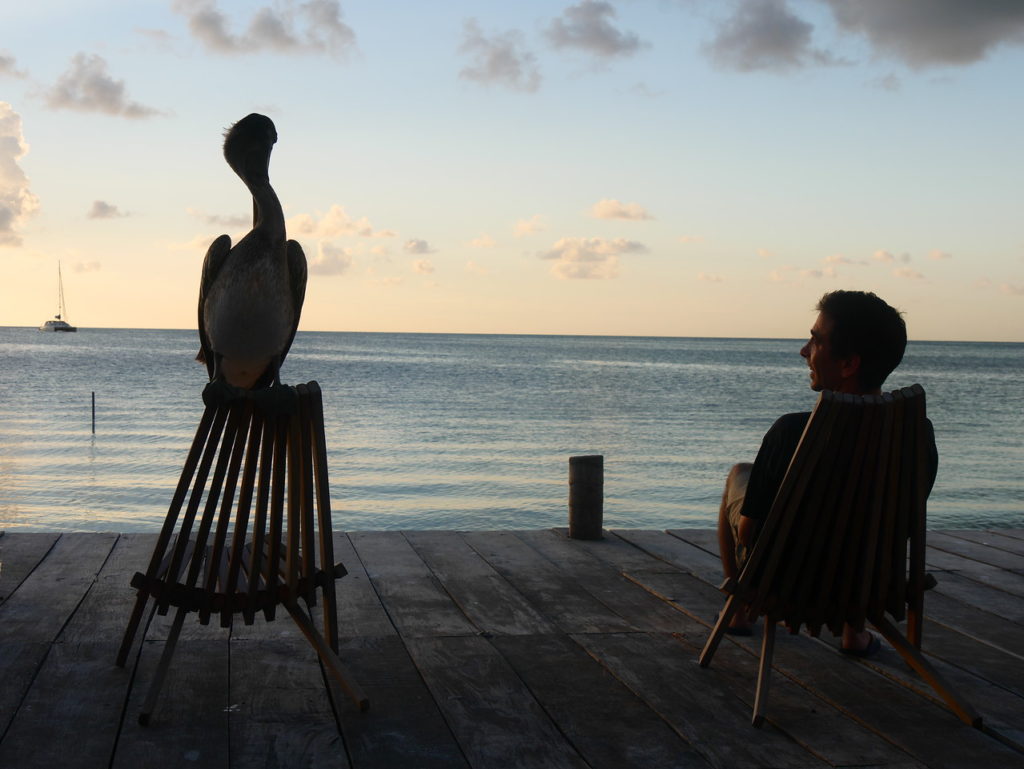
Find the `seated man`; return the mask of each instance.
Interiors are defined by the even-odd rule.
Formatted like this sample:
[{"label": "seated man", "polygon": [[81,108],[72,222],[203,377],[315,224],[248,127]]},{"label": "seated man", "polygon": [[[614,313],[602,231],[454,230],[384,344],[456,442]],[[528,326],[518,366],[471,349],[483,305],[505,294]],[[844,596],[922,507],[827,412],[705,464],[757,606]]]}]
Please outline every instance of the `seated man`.
[{"label": "seated man", "polygon": [[[800,351],[810,370],[810,388],[815,391],[828,390],[859,395],[880,394],[883,382],[902,360],[906,344],[906,327],[900,313],[871,292],[835,291],[824,295],[817,305],[818,316],[810,332],[810,338]],[[754,462],[736,464],[728,475],[719,514],[718,537],[725,577],[737,577],[756,538],[760,525],[768,514],[810,414],[804,412],[784,415],[777,420],[765,436]],[[880,641],[867,631],[847,625],[843,631],[842,652],[858,656],[869,656],[878,651]],[[727,632],[736,635],[749,635],[751,618],[739,611],[732,619]],[[938,465],[933,434],[930,438],[932,482]]]}]

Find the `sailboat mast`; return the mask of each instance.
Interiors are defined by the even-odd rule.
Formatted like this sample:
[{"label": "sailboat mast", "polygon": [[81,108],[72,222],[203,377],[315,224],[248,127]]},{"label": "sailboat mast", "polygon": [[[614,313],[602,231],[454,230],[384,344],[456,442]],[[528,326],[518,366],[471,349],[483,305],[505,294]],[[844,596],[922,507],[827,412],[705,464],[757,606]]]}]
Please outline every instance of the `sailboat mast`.
[{"label": "sailboat mast", "polygon": [[59,301],[57,319],[63,319],[64,313],[65,313],[64,304],[62,277],[60,262],[58,260],[59,297]]}]

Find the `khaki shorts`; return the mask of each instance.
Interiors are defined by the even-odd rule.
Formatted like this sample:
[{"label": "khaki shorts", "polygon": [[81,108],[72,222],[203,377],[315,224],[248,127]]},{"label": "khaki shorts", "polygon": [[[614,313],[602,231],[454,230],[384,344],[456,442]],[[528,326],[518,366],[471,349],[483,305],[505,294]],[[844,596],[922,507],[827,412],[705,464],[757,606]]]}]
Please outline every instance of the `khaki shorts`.
[{"label": "khaki shorts", "polygon": [[736,470],[729,475],[725,491],[726,513],[735,544],[735,554],[737,566],[741,571],[749,554],[750,548],[740,543],[739,536],[739,526],[741,518],[741,513],[749,479],[751,464],[743,464],[738,466]]}]

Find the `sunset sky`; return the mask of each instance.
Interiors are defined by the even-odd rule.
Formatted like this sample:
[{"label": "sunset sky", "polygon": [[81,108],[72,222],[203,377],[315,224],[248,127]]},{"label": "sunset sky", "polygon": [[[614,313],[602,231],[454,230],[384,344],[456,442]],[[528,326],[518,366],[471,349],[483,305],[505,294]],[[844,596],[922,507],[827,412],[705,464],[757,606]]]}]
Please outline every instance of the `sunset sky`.
[{"label": "sunset sky", "polygon": [[279,131],[270,176],[285,208],[289,234],[303,245],[311,269],[301,330],[801,337],[813,321],[813,305],[824,291],[839,287],[872,290],[906,312],[912,339],[1024,341],[1024,4],[983,0],[672,0],[447,2],[340,0],[33,0],[4,3],[0,15],[0,325],[35,326],[55,313],[57,261],[61,261],[70,322],[82,327],[194,328],[201,261],[214,236],[247,232],[252,207],[247,192],[220,155],[223,130],[254,110],[272,117]]}]

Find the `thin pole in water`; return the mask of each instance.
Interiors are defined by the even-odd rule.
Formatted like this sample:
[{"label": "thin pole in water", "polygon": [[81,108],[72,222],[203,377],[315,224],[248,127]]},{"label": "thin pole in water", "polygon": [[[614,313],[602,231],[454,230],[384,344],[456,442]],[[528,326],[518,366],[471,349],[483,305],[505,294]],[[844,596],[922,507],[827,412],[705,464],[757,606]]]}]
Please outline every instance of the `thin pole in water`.
[{"label": "thin pole in water", "polygon": [[95,393],[93,390],[92,395],[92,433],[95,434],[96,418],[96,408]]}]

